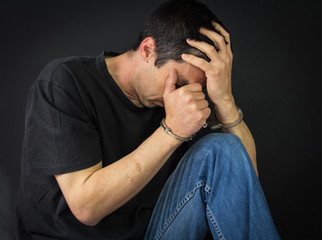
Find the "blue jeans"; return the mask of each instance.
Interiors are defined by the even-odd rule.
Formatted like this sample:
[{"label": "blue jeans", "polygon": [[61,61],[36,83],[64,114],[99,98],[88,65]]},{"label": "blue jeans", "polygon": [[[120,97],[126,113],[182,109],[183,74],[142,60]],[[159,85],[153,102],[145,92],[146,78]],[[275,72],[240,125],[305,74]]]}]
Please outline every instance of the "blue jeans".
[{"label": "blue jeans", "polygon": [[206,136],[193,145],[181,160],[173,174],[169,178],[161,193],[153,213],[144,238],[148,240],[155,239],[196,240],[203,239],[210,230],[214,239],[238,240],[243,239],[265,240],[270,239],[275,240],[280,239],[275,227],[265,198],[251,161],[248,154],[239,138],[232,134],[215,133]]}]

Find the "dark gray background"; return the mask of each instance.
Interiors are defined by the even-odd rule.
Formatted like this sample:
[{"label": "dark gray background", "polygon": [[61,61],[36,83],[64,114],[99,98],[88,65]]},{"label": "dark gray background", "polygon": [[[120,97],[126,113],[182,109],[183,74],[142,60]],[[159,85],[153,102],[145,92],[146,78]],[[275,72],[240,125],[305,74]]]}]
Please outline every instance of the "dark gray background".
[{"label": "dark gray background", "polygon": [[[320,161],[322,160],[322,124],[321,75],[321,22],[318,1],[229,1],[203,0],[231,30],[234,54],[233,77],[233,89],[237,104],[243,109],[246,121],[253,133],[257,145],[260,180],[277,227],[283,239],[315,239],[322,226],[320,217],[321,193]],[[24,127],[24,113],[27,91],[44,65],[54,58],[76,55],[84,55],[97,56],[103,49],[124,52],[135,42],[139,29],[146,18],[162,1],[133,1],[129,0],[107,1],[45,0],[47,1],[1,1],[1,39],[0,122],[0,239],[14,239],[13,232],[14,203],[19,177],[21,150]]]}]

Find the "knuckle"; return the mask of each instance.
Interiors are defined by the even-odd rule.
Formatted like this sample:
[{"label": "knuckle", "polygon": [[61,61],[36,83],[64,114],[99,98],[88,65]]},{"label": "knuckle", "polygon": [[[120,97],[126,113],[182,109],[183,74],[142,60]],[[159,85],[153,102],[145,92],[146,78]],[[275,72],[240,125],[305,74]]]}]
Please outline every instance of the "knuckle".
[{"label": "knuckle", "polygon": [[203,119],[204,119],[202,111],[198,111],[195,115],[195,117],[196,121],[203,124]]},{"label": "knuckle", "polygon": [[185,89],[186,88],[182,87],[178,89],[178,94],[181,98],[182,97],[185,95]]},{"label": "knuckle", "polygon": [[225,37],[221,35],[218,37],[220,42],[223,43],[225,43]]},{"label": "knuckle", "polygon": [[197,61],[197,65],[200,65],[202,68],[205,64],[205,61],[202,59],[200,58],[195,61]]},{"label": "knuckle", "polygon": [[208,118],[211,114],[211,110],[208,106],[208,108],[206,108],[206,118]]},{"label": "knuckle", "polygon": [[185,102],[189,103],[192,102],[193,98],[190,94],[185,94],[184,97]]},{"label": "knuckle", "polygon": [[202,85],[199,83],[195,83],[196,89],[198,91],[202,91]]},{"label": "knuckle", "polygon": [[[215,46],[213,45],[209,45],[211,44],[207,45],[207,51],[211,53],[215,51]],[[215,44],[214,42],[213,44]]]},{"label": "knuckle", "polygon": [[194,112],[198,110],[198,107],[196,103],[192,104],[191,105],[191,110]]},{"label": "knuckle", "polygon": [[215,47],[212,47],[210,50],[210,54],[213,55],[217,53],[217,51]]}]

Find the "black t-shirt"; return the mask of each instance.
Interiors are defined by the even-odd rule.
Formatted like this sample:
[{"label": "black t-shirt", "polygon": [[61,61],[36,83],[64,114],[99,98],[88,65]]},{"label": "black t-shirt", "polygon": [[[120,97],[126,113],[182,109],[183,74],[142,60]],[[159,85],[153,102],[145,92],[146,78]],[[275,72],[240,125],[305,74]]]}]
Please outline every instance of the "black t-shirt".
[{"label": "black t-shirt", "polygon": [[146,187],[135,197],[126,204],[100,221],[97,225],[92,227],[82,224],[73,216],[55,179],[54,175],[85,169],[103,161],[103,167],[113,163],[134,150],[159,127],[160,120],[164,117],[164,109],[159,107],[153,108],[138,108],[125,96],[108,72],[104,58],[114,54],[104,52],[95,58],[89,57],[73,57],[54,60],[45,67],[31,87],[28,96],[26,110],[25,132],[23,145],[21,181],[17,197],[17,238],[23,239],[138,239],[142,237],[147,226],[151,213],[160,192],[166,180],[171,173],[186,150],[186,145],[182,145],[171,157],[164,166]]}]

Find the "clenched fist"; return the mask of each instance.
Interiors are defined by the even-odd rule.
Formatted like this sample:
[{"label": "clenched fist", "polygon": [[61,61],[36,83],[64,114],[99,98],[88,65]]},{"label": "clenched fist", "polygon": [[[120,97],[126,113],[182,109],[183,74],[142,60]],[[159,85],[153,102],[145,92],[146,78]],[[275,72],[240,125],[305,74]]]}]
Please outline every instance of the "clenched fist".
[{"label": "clenched fist", "polygon": [[166,82],[165,87],[163,98],[165,106],[166,118],[165,120],[167,125],[172,129],[173,133],[183,138],[187,138],[199,131],[205,123],[211,112],[210,108],[208,107],[209,103],[205,98],[205,94],[202,92],[202,88],[201,84],[197,83],[188,84],[176,89],[177,75],[174,69],[171,69],[168,78]]}]

